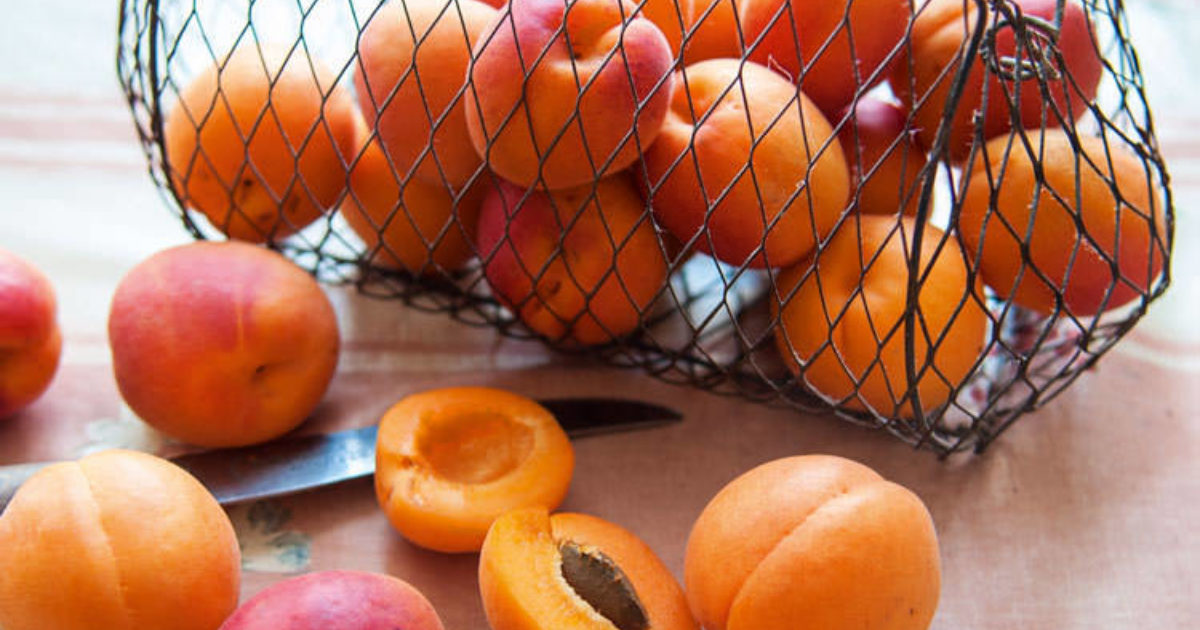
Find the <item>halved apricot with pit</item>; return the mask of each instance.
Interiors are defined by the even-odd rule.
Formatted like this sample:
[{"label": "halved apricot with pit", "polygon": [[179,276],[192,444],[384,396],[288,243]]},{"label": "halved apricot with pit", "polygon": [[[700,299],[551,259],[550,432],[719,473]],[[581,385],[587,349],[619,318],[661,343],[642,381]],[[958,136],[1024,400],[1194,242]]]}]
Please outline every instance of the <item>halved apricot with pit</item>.
[{"label": "halved apricot with pit", "polygon": [[550,515],[545,509],[530,508],[512,511],[495,520],[481,549],[479,572],[480,591],[488,621],[493,630],[696,630],[698,626],[692,617],[682,588],[654,552],[633,533],[608,521],[582,514],[566,513]]},{"label": "halved apricot with pit", "polygon": [[574,451],[565,433],[549,410],[525,397],[502,390],[482,387],[461,387],[433,390],[408,396],[387,411],[380,424],[377,442],[375,485],[378,501],[393,526],[406,538],[421,547],[444,552],[478,552],[493,520],[507,511],[525,507],[557,508],[567,492],[574,468]]}]

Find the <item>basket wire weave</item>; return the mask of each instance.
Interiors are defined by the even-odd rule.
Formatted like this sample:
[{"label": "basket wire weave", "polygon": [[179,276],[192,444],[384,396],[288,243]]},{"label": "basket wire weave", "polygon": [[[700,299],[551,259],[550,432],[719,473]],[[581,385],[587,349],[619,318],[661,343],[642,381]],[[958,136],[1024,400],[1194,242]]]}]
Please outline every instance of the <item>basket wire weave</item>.
[{"label": "basket wire weave", "polygon": [[[1025,14],[1013,0],[963,0],[963,10],[978,17],[958,52],[958,66],[942,78],[949,90],[940,127],[913,189],[900,193],[917,199],[911,232],[897,225],[895,236],[907,242],[906,308],[896,327],[871,331],[879,348],[894,336],[904,342],[905,384],[940,377],[951,391],[947,404],[926,409],[915,384],[895,393],[891,411],[853,403],[858,391],[836,401],[813,390],[806,378],[790,372],[775,347],[775,336],[783,333],[776,305],[787,303],[795,294],[781,288],[773,271],[747,264],[729,264],[689,250],[711,236],[703,230],[678,246],[654,221],[650,206],[658,188],[641,161],[627,169],[648,197],[640,224],[652,225],[670,274],[648,306],[637,305],[640,323],[631,334],[614,334],[610,342],[585,347],[531,331],[518,316],[523,304],[504,303],[488,284],[485,269],[497,252],[479,249],[467,267],[451,271],[429,261],[422,269],[400,270],[381,264],[387,245],[363,243],[336,208],[356,199],[350,186],[318,220],[269,243],[326,283],[353,285],[364,294],[447,315],[469,325],[490,327],[517,338],[541,338],[562,351],[594,356],[612,365],[639,369],[661,380],[807,412],[831,412],[849,421],[888,432],[910,444],[942,455],[985,447],[1018,418],[1052,400],[1125,335],[1169,284],[1173,206],[1166,167],[1161,155],[1121,0],[1083,0],[1103,65],[1100,92],[1067,135],[1102,136],[1107,151],[1135,153],[1162,206],[1147,209],[1164,220],[1150,223],[1152,259],[1162,262],[1162,271],[1129,305],[1093,316],[1075,315],[1059,295],[1053,313],[1038,313],[1015,305],[994,292],[964,291],[955,313],[975,305],[987,310],[988,343],[962,383],[940,375],[938,364],[917,354],[916,340],[931,336],[917,303],[926,274],[921,255],[926,224],[942,227],[936,249],[948,251],[958,243],[954,231],[969,179],[949,153],[950,121],[968,85],[968,72],[978,64],[1005,81],[983,83],[984,103],[1020,102],[1020,90],[1038,89],[1044,93],[1043,126],[1054,126],[1071,117],[1047,91],[1066,66],[1056,43],[1065,1],[1059,0],[1053,21]],[[337,89],[349,89],[362,65],[356,46],[387,4],[378,0],[122,0],[116,65],[156,187],[183,225],[196,239],[220,239],[226,236],[191,205],[172,178],[181,167],[168,161],[166,119],[190,81],[238,47],[282,44],[290,64],[322,59],[332,70]],[[1038,151],[1040,129],[1013,130],[1005,151]],[[442,18],[466,27],[458,0],[390,0],[438,3]],[[474,230],[456,218],[423,243],[431,253],[453,232]],[[828,117],[836,133],[816,150],[829,151],[839,132],[855,129],[854,114]],[[856,77],[855,103],[874,90],[885,69],[881,66],[872,75]],[[888,55],[890,63],[911,63],[911,22],[903,41]],[[997,37],[1008,30],[1019,43],[1014,57],[995,54]],[[294,149],[293,160],[330,128],[322,119]],[[969,161],[984,159],[983,115],[979,115]],[[855,228],[854,190],[833,231]],[[611,255],[616,259],[631,237],[608,228]],[[447,115],[425,106],[425,124],[435,132],[447,123]],[[406,204],[399,200],[379,229],[392,221],[413,221]],[[497,176],[483,166],[472,175],[470,184],[497,186]],[[848,8],[837,30],[808,63],[831,51],[834,38],[851,24]],[[280,121],[268,106],[246,138]],[[590,301],[600,290],[575,277],[568,266],[568,279]],[[861,152],[851,151],[845,158],[869,179],[872,173]],[[415,180],[415,170],[392,164],[399,187]],[[287,193],[315,197],[301,177],[291,182]],[[711,211],[734,186],[704,193]],[[814,274],[829,240],[821,240],[804,279]],[[559,232],[570,232],[585,213],[574,207]],[[963,255],[970,282],[976,281],[979,258]],[[632,127],[621,141],[644,151],[643,141]],[[772,23],[791,19],[792,2],[784,2]],[[597,174],[615,157],[608,154],[588,165]],[[525,270],[537,284],[550,263]],[[595,183],[580,204],[600,204]],[[737,47],[748,56],[759,42],[738,40]],[[363,155],[342,155],[346,169],[353,169]],[[731,84],[724,92],[746,100],[746,90]],[[446,176],[435,150],[422,153]],[[566,136],[573,117],[550,143],[551,148]],[[1054,283],[1028,262],[1023,271]],[[989,100],[988,91],[1000,86],[1004,101]],[[650,9],[650,0],[632,6],[636,16]],[[605,62],[621,61],[624,52],[617,46]],[[386,98],[369,106],[380,113],[390,105]],[[465,204],[466,192],[454,191],[455,207]],[[830,330],[845,313],[827,313]],[[701,21],[715,12],[716,1],[699,13]],[[455,99],[477,88],[468,79]],[[996,221],[989,229],[1025,230]],[[945,351],[933,330],[932,352]],[[561,317],[564,328],[577,322],[578,315]],[[767,255],[764,238],[751,255]],[[335,85],[322,85],[325,99],[331,99]],[[690,168],[683,154],[671,168]],[[738,176],[756,177],[748,162]],[[806,204],[807,186],[792,201]],[[684,30],[689,17],[680,12],[677,26]],[[619,272],[610,271],[633,301]],[[889,152],[909,150],[896,141]],[[404,80],[423,81],[415,70]],[[1109,156],[1087,156],[1103,165]],[[782,112],[766,126],[781,125]],[[525,191],[519,205],[537,193]],[[664,89],[667,75],[651,91]],[[1076,94],[1081,89],[1066,72]],[[895,412],[907,408],[911,418]]]}]

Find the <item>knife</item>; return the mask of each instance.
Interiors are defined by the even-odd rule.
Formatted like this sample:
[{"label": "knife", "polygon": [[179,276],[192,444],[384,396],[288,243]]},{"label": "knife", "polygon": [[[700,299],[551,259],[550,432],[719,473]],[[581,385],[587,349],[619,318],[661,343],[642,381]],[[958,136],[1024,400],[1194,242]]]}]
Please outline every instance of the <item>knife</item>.
[{"label": "knife", "polygon": [[[373,425],[330,433],[287,437],[252,446],[202,451],[174,457],[170,460],[199,479],[222,505],[270,497],[281,496],[371,475],[374,471],[377,425]],[[537,401],[552,413],[569,436],[574,438],[656,427],[682,420],[678,412],[660,405],[640,401],[606,398],[561,398]],[[0,513],[5,508],[21,484],[39,470],[55,462],[37,462],[0,466]]]}]

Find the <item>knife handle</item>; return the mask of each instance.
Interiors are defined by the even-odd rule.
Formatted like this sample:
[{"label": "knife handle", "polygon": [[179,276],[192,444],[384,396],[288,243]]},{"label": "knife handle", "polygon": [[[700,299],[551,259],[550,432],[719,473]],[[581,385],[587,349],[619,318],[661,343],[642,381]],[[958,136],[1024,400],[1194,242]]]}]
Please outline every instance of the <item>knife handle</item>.
[{"label": "knife handle", "polygon": [[0,513],[2,513],[21,485],[39,471],[51,464],[50,461],[24,464],[10,465],[0,467]]}]

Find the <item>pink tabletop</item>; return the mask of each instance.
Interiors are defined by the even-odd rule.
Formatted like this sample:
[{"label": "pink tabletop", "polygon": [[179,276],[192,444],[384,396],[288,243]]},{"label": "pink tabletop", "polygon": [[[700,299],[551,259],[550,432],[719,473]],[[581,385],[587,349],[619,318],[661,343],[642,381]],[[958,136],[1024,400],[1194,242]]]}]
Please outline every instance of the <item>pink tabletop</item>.
[{"label": "pink tabletop", "polygon": [[[939,532],[944,575],[936,628],[1200,628],[1200,601],[1193,594],[1200,558],[1194,523],[1200,518],[1200,386],[1200,331],[1194,323],[1200,302],[1200,223],[1189,210],[1200,198],[1200,72],[1192,50],[1200,30],[1200,11],[1188,0],[1131,2],[1133,30],[1148,77],[1159,136],[1173,176],[1178,225],[1172,289],[1130,336],[1049,406],[1023,418],[983,455],[939,460],[888,437],[821,416],[813,417],[725,398],[550,352],[537,345],[330,287],[345,341],[340,366],[325,401],[302,431],[319,431],[374,423],[388,406],[409,392],[456,384],[493,385],[534,396],[622,394],[674,406],[686,420],[664,429],[577,440],[577,473],[563,509],[592,513],[623,525],[641,536],[679,576],[689,527],[713,493],[736,475],[772,458],[805,453],[831,453],[856,459],[915,491],[928,505]],[[177,449],[124,408],[113,381],[105,331],[108,303],[121,274],[153,252],[189,238],[164,207],[149,178],[112,70],[115,4],[51,0],[10,6],[0,44],[0,182],[0,245],[36,262],[56,283],[66,343],[61,371],[44,398],[0,429],[0,463],[71,457],[114,445],[168,454]],[[393,532],[377,506],[369,479],[302,495],[230,508],[245,555],[244,597],[291,574],[335,567],[386,572],[406,579],[426,593],[450,630],[486,628],[475,580],[477,555],[439,555],[415,548]]]}]

